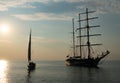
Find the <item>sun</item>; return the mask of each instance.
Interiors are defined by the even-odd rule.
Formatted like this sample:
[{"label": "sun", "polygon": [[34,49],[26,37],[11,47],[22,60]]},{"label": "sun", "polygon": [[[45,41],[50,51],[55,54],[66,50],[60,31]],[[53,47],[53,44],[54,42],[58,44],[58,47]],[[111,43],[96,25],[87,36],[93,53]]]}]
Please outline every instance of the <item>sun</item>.
[{"label": "sun", "polygon": [[10,28],[8,24],[3,24],[1,25],[0,26],[1,31],[0,29],[0,31],[3,33],[8,33],[9,32],[9,28]]}]

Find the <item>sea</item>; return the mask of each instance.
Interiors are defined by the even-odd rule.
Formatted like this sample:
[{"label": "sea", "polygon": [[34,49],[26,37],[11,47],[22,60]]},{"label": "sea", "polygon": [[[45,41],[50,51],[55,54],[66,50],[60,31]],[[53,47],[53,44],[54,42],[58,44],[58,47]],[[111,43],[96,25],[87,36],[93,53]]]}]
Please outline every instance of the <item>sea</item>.
[{"label": "sea", "polygon": [[0,83],[120,83],[120,61],[103,61],[105,62],[101,64],[100,63],[98,68],[94,68],[80,67],[67,66],[65,65],[65,61],[35,61],[36,65],[36,69],[34,71],[28,72],[27,67],[27,62],[23,61],[12,61],[0,60]]}]

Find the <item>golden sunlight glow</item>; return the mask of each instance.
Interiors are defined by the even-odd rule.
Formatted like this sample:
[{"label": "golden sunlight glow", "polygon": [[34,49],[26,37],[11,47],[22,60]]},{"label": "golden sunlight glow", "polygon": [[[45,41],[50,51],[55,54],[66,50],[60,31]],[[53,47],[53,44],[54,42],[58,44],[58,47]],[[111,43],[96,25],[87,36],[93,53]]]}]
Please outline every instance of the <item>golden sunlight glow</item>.
[{"label": "golden sunlight glow", "polygon": [[7,61],[5,60],[0,60],[0,70],[2,66],[2,68],[5,67],[6,67],[7,63]]},{"label": "golden sunlight glow", "polygon": [[7,68],[8,64],[7,61],[3,60],[0,60],[0,83],[8,83],[7,80],[6,75],[7,77]]},{"label": "golden sunlight glow", "polygon": [[4,24],[0,25],[0,27],[1,30],[0,31],[3,33],[8,33],[9,31],[10,26],[7,24]]}]

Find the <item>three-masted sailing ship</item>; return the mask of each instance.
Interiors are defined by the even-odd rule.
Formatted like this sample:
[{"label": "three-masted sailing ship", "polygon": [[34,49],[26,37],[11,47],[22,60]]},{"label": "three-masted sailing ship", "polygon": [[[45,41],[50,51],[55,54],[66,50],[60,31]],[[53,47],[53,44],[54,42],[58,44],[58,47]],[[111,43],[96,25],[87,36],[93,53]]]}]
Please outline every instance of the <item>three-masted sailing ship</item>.
[{"label": "three-masted sailing ship", "polygon": [[[96,11],[88,11],[88,8],[86,8],[86,12],[82,13],[79,13],[79,17],[78,24],[79,22],[79,26],[75,31],[74,24],[74,19],[72,20],[73,24],[73,33],[72,31],[73,35],[73,48],[72,46],[73,50],[73,56],[67,56],[66,63],[66,65],[73,66],[80,66],[93,67],[97,67],[100,61],[110,53],[108,50],[99,54],[95,57],[92,56],[92,49],[90,49],[94,46],[98,46],[103,44],[92,44],[90,40],[90,37],[93,36],[99,36],[102,34],[90,34],[90,29],[92,29],[94,27],[100,27],[99,25],[93,26],[92,27],[89,23],[89,21],[93,19],[97,19],[99,17],[94,17],[90,18],[88,14],[90,13],[94,13]],[[75,38],[75,32],[76,30],[79,34],[77,37],[78,40],[79,38],[79,43],[80,44],[76,45]],[[83,47],[86,47],[87,49],[85,53],[87,54],[83,54]],[[85,38],[86,38],[86,43],[84,44],[82,43],[82,39]],[[78,47],[79,49],[79,55],[77,55],[76,50]],[[83,15],[87,18],[84,19],[81,19],[81,15]],[[84,36],[82,33],[82,30],[85,30],[86,31]],[[83,28],[82,24],[84,22],[86,22],[86,24]]]},{"label": "three-masted sailing ship", "polygon": [[36,64],[35,63],[31,61],[31,29],[30,31],[29,39],[28,48],[28,70],[34,70],[36,66]]}]

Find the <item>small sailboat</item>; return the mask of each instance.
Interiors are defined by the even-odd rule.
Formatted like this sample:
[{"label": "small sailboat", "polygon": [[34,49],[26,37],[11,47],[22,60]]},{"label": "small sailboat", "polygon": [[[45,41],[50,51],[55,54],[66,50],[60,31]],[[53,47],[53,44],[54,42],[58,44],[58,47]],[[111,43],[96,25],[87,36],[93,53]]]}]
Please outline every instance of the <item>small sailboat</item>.
[{"label": "small sailboat", "polygon": [[30,30],[29,40],[28,49],[28,70],[35,70],[36,66],[36,64],[35,63],[31,61],[31,32],[33,31]]},{"label": "small sailboat", "polygon": [[[94,11],[88,11],[88,8],[86,8],[86,12],[82,13],[79,13],[79,18],[78,22],[79,24],[79,28],[78,28],[75,30],[79,32],[79,35],[76,37],[79,39],[79,43],[80,44],[76,45],[75,38],[74,21],[74,18],[73,21],[73,33],[72,31],[73,37],[73,48],[72,46],[73,50],[73,56],[67,56],[67,58],[65,62],[66,62],[66,65],[73,66],[80,66],[93,67],[97,67],[97,66],[102,59],[107,56],[110,52],[108,50],[99,54],[94,55],[96,56],[95,58],[93,54],[92,53],[92,49],[93,51],[92,47],[94,46],[98,46],[103,44],[95,44],[91,43],[90,39],[91,41],[91,38],[89,37],[94,36],[99,36],[102,34],[90,34],[90,29],[92,29],[94,27],[99,27],[99,25],[94,26],[90,26],[89,21],[93,19],[94,19],[98,18],[96,17],[89,18],[88,15],[90,13],[96,12]],[[80,15],[82,15],[83,13],[85,17],[86,15],[86,18],[84,19],[80,19]],[[83,44],[82,39],[84,38],[86,39],[86,43]],[[79,49],[79,56],[76,52],[76,49]],[[83,21],[84,22],[86,22],[86,25],[84,26],[82,26]],[[86,31],[84,35],[82,33],[83,29],[84,30]],[[87,50],[86,51],[82,48],[85,47]]]}]

